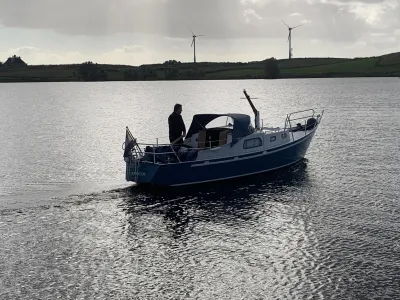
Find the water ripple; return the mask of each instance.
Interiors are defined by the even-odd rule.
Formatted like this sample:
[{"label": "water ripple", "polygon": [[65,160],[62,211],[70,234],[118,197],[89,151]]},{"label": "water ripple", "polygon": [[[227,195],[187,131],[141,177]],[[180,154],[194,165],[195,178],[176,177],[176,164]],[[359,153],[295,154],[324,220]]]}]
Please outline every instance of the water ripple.
[{"label": "water ripple", "polygon": [[[39,164],[25,164],[22,174],[16,164],[23,155],[12,147],[11,138],[4,138],[5,144],[0,150],[13,149],[9,160],[1,160],[0,200],[11,204],[0,209],[0,299],[265,299],[399,299],[400,265],[398,258],[400,252],[399,191],[400,157],[397,149],[400,139],[393,126],[399,118],[397,94],[387,92],[394,83],[378,79],[358,80],[339,80],[291,81],[293,89],[279,89],[279,82],[270,83],[278,94],[279,105],[263,104],[275,116],[283,109],[318,104],[328,111],[306,159],[293,167],[266,175],[197,187],[170,189],[139,188],[135,186],[79,192],[72,186],[96,179],[110,181],[123,173],[119,152],[113,150],[117,142],[118,132],[140,107],[128,100],[116,101],[113,94],[124,100],[136,90],[157,90],[147,83],[134,83],[140,86],[118,83],[114,85],[90,84],[82,88],[89,99],[80,103],[81,110],[76,111],[74,102],[63,100],[60,105],[72,122],[59,123],[61,115],[45,102],[38,102],[40,110],[32,118],[21,109],[20,119],[7,118],[26,137],[40,137],[44,145],[52,144],[53,134],[58,143],[43,150],[44,156],[40,156],[42,144],[32,151],[29,161],[38,159]],[[195,90],[210,83],[156,83],[164,90],[159,96],[162,107],[165,94],[187,85]],[[268,92],[264,81],[248,81],[249,89]],[[229,92],[237,82],[220,82],[218,93]],[[158,127],[138,116],[136,122],[156,131]],[[104,109],[109,116],[85,118],[94,111],[100,113]],[[47,127],[52,124],[57,132],[39,131],[39,124]],[[99,103],[98,99],[103,93],[111,97],[109,103]],[[14,104],[6,100],[4,108],[12,115]],[[47,121],[40,117],[41,110],[53,112]],[[64,87],[70,94],[79,98],[76,90]],[[211,111],[219,107],[216,101],[207,106]],[[102,126],[105,120],[113,120],[112,127]],[[1,133],[6,136],[9,132],[0,126]],[[375,84],[383,86],[378,95]],[[21,198],[30,203],[19,206]],[[70,135],[78,129],[83,135]],[[28,95],[40,96],[36,90]],[[93,148],[93,140],[101,146]],[[104,128],[99,137],[97,128]],[[382,126],[370,126],[382,122]]]}]

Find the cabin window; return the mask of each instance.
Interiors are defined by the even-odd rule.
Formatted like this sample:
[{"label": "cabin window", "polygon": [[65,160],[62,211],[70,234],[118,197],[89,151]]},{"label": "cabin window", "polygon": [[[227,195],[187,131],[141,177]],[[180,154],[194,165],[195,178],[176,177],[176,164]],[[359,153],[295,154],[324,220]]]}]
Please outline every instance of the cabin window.
[{"label": "cabin window", "polygon": [[270,142],[274,142],[276,140],[276,136],[271,136],[270,138]]},{"label": "cabin window", "polygon": [[248,149],[262,146],[262,142],[261,138],[251,138],[253,139],[249,139],[244,142],[243,147],[244,149]]},{"label": "cabin window", "polygon": [[281,135],[282,139],[284,139],[288,136],[286,135],[288,134],[284,133]]}]

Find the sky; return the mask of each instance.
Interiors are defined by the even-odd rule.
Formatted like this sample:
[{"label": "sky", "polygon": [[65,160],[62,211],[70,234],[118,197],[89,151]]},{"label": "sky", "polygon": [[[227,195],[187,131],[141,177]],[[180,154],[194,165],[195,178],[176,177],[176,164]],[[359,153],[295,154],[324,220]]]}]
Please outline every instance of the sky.
[{"label": "sky", "polygon": [[197,61],[244,62],[261,60],[272,57],[280,59],[288,57],[288,30],[281,20],[291,26],[304,25],[292,31],[293,57],[359,57],[380,55],[400,51],[400,0],[218,0],[0,0],[0,61],[4,61],[11,55],[19,55],[27,64],[65,64],[89,61],[101,63],[137,65],[163,62],[172,59],[184,62],[193,62],[192,33],[205,36],[196,38],[196,51]]}]

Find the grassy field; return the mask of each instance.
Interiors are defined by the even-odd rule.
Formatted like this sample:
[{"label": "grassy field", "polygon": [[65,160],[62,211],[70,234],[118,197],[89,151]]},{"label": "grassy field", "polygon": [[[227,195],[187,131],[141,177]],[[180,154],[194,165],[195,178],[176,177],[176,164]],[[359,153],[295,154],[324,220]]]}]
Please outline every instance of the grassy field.
[{"label": "grassy field", "polygon": [[[81,64],[67,65],[38,65],[22,67],[12,67],[0,66],[0,82],[30,82],[53,81],[89,81],[108,80],[112,81],[135,80],[174,80],[197,79],[213,80],[220,79],[239,79],[264,78],[264,70],[265,60],[245,63],[225,63],[201,62],[196,64],[190,63],[158,64],[137,66],[92,64],[88,72],[84,73]],[[290,60],[286,59],[277,61],[280,71],[280,78],[334,77],[386,76],[400,76],[400,52],[376,57],[348,59],[340,58],[298,58]]]}]

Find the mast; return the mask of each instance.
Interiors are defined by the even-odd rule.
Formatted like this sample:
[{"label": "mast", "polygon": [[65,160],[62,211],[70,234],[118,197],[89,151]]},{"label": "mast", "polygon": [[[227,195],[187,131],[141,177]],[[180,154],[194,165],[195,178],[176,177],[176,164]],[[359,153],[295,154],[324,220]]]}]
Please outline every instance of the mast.
[{"label": "mast", "polygon": [[246,90],[243,90],[244,94],[250,105],[252,109],[255,116],[255,128],[256,130],[260,129],[260,114],[258,110],[255,107],[252,101],[251,100],[250,96],[247,94]]}]

